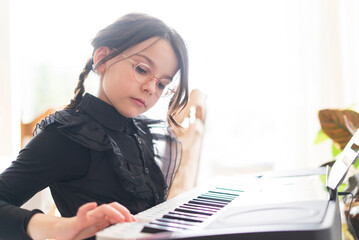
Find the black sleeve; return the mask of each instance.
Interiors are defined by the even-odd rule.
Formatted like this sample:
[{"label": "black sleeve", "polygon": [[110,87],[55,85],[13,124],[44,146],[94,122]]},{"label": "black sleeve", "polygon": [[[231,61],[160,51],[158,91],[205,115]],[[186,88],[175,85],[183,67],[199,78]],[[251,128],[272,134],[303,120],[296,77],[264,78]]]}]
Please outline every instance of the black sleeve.
[{"label": "black sleeve", "polygon": [[0,174],[0,239],[29,239],[26,233],[27,225],[31,217],[35,214],[42,211],[38,210],[28,211],[19,207],[38,192],[56,182],[64,181],[79,177],[87,173],[90,150],[79,144],[74,142],[61,134],[55,126],[51,125],[31,140],[19,154],[16,160],[12,162],[10,167]]}]

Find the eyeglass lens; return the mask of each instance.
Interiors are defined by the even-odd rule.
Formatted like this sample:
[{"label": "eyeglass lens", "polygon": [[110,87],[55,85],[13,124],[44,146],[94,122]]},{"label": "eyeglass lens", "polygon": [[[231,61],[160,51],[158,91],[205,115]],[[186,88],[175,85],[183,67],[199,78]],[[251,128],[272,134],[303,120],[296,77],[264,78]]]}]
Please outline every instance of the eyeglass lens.
[{"label": "eyeglass lens", "polygon": [[136,80],[142,83],[155,79],[157,81],[156,84],[156,93],[160,96],[167,96],[172,94],[173,90],[168,88],[171,82],[171,79],[158,79],[154,77],[152,70],[148,65],[141,63],[139,63],[134,66],[133,71],[134,76]]}]

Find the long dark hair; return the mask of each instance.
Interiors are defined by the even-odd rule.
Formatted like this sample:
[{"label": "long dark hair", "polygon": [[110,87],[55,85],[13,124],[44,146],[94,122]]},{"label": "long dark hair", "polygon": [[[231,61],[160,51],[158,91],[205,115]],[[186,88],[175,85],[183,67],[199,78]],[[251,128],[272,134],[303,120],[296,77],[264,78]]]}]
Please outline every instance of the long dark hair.
[{"label": "long dark hair", "polygon": [[[180,35],[173,29],[169,27],[162,21],[149,15],[137,13],[132,13],[124,16],[105,28],[99,31],[92,41],[92,45],[94,48],[93,54],[99,47],[104,47],[117,50],[112,52],[101,60],[97,65],[100,65],[117,56],[127,49],[152,37],[158,37],[167,40],[171,45],[175,52],[179,64],[180,78],[180,84],[170,101],[168,109],[167,118],[170,125],[178,127],[180,125],[174,120],[173,116],[182,110],[186,105],[188,101],[188,57],[186,45]],[[84,69],[79,76],[78,84],[74,91],[75,95],[66,109],[72,109],[76,110],[83,97],[85,92],[84,83],[85,80],[93,68],[93,58],[90,58],[87,62]]]}]

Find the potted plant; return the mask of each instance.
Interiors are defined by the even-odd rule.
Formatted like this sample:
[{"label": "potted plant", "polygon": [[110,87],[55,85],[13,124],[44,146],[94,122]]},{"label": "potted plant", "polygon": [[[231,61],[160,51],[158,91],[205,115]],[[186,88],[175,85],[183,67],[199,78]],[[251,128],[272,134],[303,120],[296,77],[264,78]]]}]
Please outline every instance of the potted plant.
[{"label": "potted plant", "polygon": [[[331,165],[335,162],[335,158],[344,148],[359,127],[359,113],[349,109],[339,110],[341,109],[325,109],[319,111],[318,115],[321,127],[321,129],[318,134],[315,142],[319,143],[329,139],[333,141],[332,148],[333,160],[324,164],[325,165]],[[347,197],[343,197],[343,202],[345,203],[345,207],[344,211],[346,216],[349,214],[349,218],[356,232],[357,237],[359,237],[359,189],[358,191],[359,183],[359,172],[354,170],[354,173],[349,176],[348,180],[341,185],[339,191],[348,191],[353,193],[354,198],[350,214],[348,213],[350,202],[352,200]],[[359,165],[359,161],[354,162],[354,169],[357,169]],[[354,239],[350,236],[346,235],[346,239]]]}]

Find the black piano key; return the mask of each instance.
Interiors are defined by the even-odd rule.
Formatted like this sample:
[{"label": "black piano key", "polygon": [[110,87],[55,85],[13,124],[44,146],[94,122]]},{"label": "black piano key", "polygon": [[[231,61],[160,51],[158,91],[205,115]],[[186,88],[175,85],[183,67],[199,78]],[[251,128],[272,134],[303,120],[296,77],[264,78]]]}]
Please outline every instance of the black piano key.
[{"label": "black piano key", "polygon": [[153,233],[168,232],[169,230],[165,228],[155,225],[150,224],[146,224],[148,225],[145,225],[141,231],[141,232],[146,233]]},{"label": "black piano key", "polygon": [[186,230],[186,228],[181,228],[166,226],[150,223],[145,225],[141,232],[147,233],[151,233],[168,232],[173,232]]},{"label": "black piano key", "polygon": [[170,213],[163,215],[163,218],[174,219],[186,221],[191,222],[202,222],[206,219],[202,219],[194,217],[181,216],[177,214]]},{"label": "black piano key", "polygon": [[197,211],[184,208],[183,208],[179,207],[181,208],[177,208],[173,211],[177,212],[181,212],[188,213],[197,214],[209,216],[213,215],[213,214],[206,212],[202,212],[197,210]]},{"label": "black piano key", "polygon": [[216,210],[208,209],[195,206],[193,206],[183,205],[179,207],[183,208],[196,211],[200,211],[205,212],[211,214],[215,213],[216,212],[218,211]]},{"label": "black piano key", "polygon": [[201,216],[195,214],[187,213],[172,211],[168,213],[171,214],[175,214],[181,216],[194,218],[203,219],[207,219],[208,217],[209,216],[205,216],[201,215]]},{"label": "black piano key", "polygon": [[221,198],[217,196],[205,195],[200,195],[202,196],[198,196],[198,198],[202,197],[207,198],[211,198],[220,200],[224,201],[222,200],[230,202],[234,200],[236,198]]},{"label": "black piano key", "polygon": [[202,199],[213,200],[221,202],[225,202],[228,203],[232,201],[232,200],[221,199],[212,197],[202,196],[203,195],[199,196],[196,198]]},{"label": "black piano key", "polygon": [[217,194],[212,194],[206,193],[199,196],[208,197],[219,199],[228,200],[232,201],[236,198],[238,197],[236,196],[225,196]]},{"label": "black piano key", "polygon": [[197,197],[197,198],[192,199],[192,200],[197,201],[206,202],[210,203],[217,204],[224,206],[228,204],[228,202],[222,202],[206,199],[202,199]]},{"label": "black piano key", "polygon": [[183,204],[183,206],[198,207],[199,207],[211,210],[217,211],[221,209],[221,207],[205,206],[207,205],[192,203],[187,203]]},{"label": "black piano key", "polygon": [[202,194],[170,212],[162,216],[162,218],[152,221],[143,228],[142,232],[153,233],[168,231],[180,231],[197,228],[201,223],[210,217],[219,210],[226,206],[229,203],[239,196],[238,192],[239,193],[244,191],[240,190],[223,188],[217,188],[213,191],[209,191],[206,193]]},{"label": "black piano key", "polygon": [[189,203],[198,204],[208,206],[218,207],[221,208],[225,206],[221,204],[216,204],[202,201],[190,200]]},{"label": "black piano key", "polygon": [[233,196],[239,196],[239,194],[229,193],[222,192],[216,191],[207,191],[210,193],[214,193],[226,195]]}]

